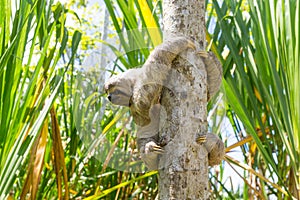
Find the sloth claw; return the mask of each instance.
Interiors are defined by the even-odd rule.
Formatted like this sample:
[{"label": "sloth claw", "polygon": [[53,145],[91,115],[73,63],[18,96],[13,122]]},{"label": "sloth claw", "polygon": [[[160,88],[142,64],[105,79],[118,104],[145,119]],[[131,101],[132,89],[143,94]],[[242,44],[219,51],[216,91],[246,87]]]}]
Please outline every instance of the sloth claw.
[{"label": "sloth claw", "polygon": [[207,51],[201,51],[197,52],[201,57],[206,58],[209,56]]}]

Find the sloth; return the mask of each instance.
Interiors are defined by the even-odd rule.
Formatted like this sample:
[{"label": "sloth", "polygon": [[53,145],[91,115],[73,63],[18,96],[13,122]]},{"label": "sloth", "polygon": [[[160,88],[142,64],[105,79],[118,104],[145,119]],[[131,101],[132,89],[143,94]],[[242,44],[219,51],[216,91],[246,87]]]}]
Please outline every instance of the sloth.
[{"label": "sloth", "polygon": [[[151,53],[142,68],[130,69],[123,73],[112,77],[105,83],[104,88],[108,98],[111,103],[122,106],[126,106],[130,108],[131,115],[138,126],[137,137],[137,142],[141,158],[149,170],[156,170],[158,163],[158,155],[164,152],[162,148],[158,143],[158,139],[160,108],[160,99],[164,83],[166,80],[171,69],[172,63],[173,61],[180,53],[189,49],[195,50],[195,44],[190,40],[185,37],[176,37],[156,47]],[[204,51],[200,51],[199,54],[205,65],[207,73],[207,95],[208,99],[214,95],[218,90],[220,86],[222,78],[222,67],[213,54]],[[205,146],[209,153],[209,164],[214,165],[219,164],[223,156],[221,155],[224,150],[224,146],[221,140],[213,134],[208,134],[207,138],[213,140],[210,142],[206,142]]]},{"label": "sloth", "polygon": [[150,122],[150,118],[149,113],[151,106],[159,103],[164,81],[167,79],[170,68],[171,70],[172,61],[177,57],[179,53],[184,51],[189,48],[195,49],[194,43],[184,37],[179,37],[172,40],[164,42],[164,43],[158,46],[152,51],[142,68],[130,69],[125,72],[111,78],[105,83],[104,89],[108,95],[108,99],[114,104],[129,107],[132,115],[136,124],[140,126],[147,126]]}]

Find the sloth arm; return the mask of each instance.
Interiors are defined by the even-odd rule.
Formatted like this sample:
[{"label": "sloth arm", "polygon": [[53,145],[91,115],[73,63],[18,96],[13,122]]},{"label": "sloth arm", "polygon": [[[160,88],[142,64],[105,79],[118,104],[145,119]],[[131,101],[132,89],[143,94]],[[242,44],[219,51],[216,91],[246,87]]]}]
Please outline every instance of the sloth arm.
[{"label": "sloth arm", "polygon": [[162,84],[166,79],[171,68],[173,60],[182,52],[188,49],[188,48],[195,49],[195,46],[193,42],[185,37],[177,37],[175,38],[164,42],[153,50],[146,61],[143,67],[144,69],[144,74],[143,78],[145,79],[144,82],[148,82],[155,81],[155,83]]},{"label": "sloth arm", "polygon": [[140,75],[137,79],[135,87],[133,93],[131,110],[136,123],[141,126],[144,126],[150,123],[149,111],[152,105],[159,103],[163,84],[167,77],[171,68],[173,60],[182,52],[190,48],[195,49],[195,46],[193,42],[185,37],[178,37],[164,42],[153,50],[146,61],[141,70],[142,71]]}]

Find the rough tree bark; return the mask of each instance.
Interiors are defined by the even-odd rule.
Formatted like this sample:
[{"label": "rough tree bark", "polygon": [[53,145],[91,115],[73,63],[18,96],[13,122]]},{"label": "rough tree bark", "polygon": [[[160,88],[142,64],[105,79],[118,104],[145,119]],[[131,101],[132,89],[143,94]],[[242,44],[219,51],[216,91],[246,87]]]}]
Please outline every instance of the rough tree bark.
[{"label": "rough tree bark", "polygon": [[[208,154],[203,144],[196,143],[196,137],[207,134],[207,76],[204,63],[192,50],[188,50],[181,58],[176,59],[173,63],[172,70],[162,95],[161,104],[165,114],[161,114],[160,125],[160,143],[165,145],[164,147],[165,153],[159,158],[159,199],[209,199],[208,184]],[[205,38],[205,0],[191,0],[187,1],[177,0],[164,0],[163,3],[164,14],[163,18],[164,30],[164,39],[176,36],[185,36],[196,42],[198,51],[204,50],[206,45]]]}]

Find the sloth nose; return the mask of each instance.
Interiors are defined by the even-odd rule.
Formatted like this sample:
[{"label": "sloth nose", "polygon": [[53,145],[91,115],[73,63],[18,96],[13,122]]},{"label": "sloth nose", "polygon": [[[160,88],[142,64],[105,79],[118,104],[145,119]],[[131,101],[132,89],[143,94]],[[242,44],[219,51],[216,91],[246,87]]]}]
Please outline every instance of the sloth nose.
[{"label": "sloth nose", "polygon": [[107,97],[110,102],[111,100],[111,95],[107,95],[109,96]]}]

